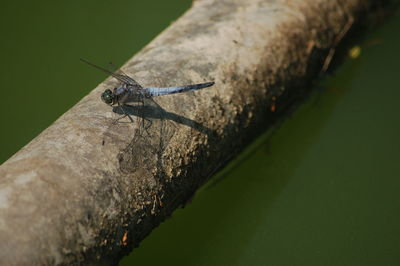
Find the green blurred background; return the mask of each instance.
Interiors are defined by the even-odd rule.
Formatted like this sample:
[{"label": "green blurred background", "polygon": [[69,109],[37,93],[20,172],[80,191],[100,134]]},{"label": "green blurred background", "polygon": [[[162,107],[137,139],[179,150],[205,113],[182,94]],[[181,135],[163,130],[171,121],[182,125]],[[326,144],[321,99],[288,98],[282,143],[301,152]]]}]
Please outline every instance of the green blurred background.
[{"label": "green blurred background", "polygon": [[[271,129],[256,140],[234,161],[210,181],[187,207],[176,211],[173,216],[159,227],[129,256],[122,261],[120,265],[400,265],[400,157],[399,78],[400,16],[396,15],[382,26],[368,33],[358,44],[362,54],[356,58],[347,58],[342,66],[332,75],[322,80],[307,101],[278,128]],[[190,6],[192,1],[164,0],[137,2],[132,1],[10,2],[0,9],[2,39],[0,43],[2,99],[1,110],[1,163],[27,143],[104,79],[106,75],[87,66],[79,61],[80,56],[105,66],[110,60],[119,66],[146,44]]]}]

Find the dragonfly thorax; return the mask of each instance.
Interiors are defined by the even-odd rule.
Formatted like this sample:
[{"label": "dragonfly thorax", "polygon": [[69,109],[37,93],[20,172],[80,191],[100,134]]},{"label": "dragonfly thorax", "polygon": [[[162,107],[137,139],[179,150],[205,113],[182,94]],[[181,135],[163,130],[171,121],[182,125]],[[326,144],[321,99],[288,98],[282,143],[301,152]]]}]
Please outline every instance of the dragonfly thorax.
[{"label": "dragonfly thorax", "polygon": [[102,101],[109,105],[113,105],[114,104],[116,99],[114,94],[113,93],[110,89],[106,89],[102,94],[101,97]]}]

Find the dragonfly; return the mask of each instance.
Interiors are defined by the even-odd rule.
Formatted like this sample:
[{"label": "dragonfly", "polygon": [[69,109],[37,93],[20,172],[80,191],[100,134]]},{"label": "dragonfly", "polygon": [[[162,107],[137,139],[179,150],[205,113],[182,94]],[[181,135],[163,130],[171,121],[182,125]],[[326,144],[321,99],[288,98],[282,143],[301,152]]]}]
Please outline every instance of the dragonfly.
[{"label": "dragonfly", "polygon": [[114,72],[94,64],[82,58],[80,60],[93,67],[110,75],[119,81],[120,85],[111,89],[106,89],[101,96],[101,100],[108,105],[113,106],[117,105],[123,113],[124,115],[116,120],[115,122],[125,117],[129,118],[132,123],[133,121],[129,114],[124,110],[123,106],[129,106],[128,103],[137,102],[144,104],[147,99],[152,100],[152,97],[161,96],[198,90],[213,86],[215,82],[209,82],[194,84],[171,87],[144,87],[142,86],[132,78],[119,70],[117,70],[123,74],[116,73]]}]

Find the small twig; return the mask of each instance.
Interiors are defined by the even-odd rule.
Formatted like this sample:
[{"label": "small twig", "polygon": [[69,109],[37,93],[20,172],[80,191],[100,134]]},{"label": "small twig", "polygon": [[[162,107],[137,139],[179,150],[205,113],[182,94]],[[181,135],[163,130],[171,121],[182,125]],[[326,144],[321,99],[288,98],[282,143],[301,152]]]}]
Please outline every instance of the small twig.
[{"label": "small twig", "polygon": [[354,20],[353,16],[352,18],[351,16],[348,22],[347,22],[345,26],[342,30],[336,37],[336,38],[331,47],[326,58],[325,59],[323,66],[320,72],[320,74],[326,72],[329,67],[333,57],[336,51],[336,49],[338,45],[342,40],[350,29],[353,24]]}]

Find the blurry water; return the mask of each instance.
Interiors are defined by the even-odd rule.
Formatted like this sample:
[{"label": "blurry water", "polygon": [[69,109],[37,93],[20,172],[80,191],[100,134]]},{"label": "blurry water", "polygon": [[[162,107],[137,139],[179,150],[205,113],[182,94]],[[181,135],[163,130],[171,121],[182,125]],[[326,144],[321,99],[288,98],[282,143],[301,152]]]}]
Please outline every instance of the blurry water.
[{"label": "blurry water", "polygon": [[367,39],[361,43],[361,56],[356,59],[348,59],[333,76],[324,80],[321,86],[299,110],[278,129],[267,132],[257,140],[234,162],[208,183],[185,209],[177,210],[172,217],[155,230],[131,255],[123,260],[120,265],[400,265],[400,115],[399,109],[400,89],[399,54],[400,40],[400,15],[380,29],[370,33]]}]

